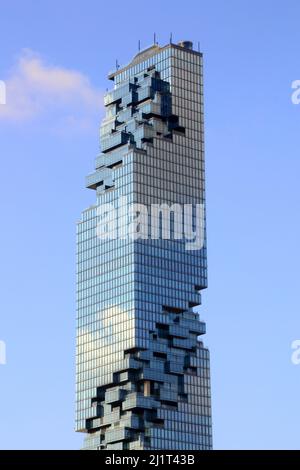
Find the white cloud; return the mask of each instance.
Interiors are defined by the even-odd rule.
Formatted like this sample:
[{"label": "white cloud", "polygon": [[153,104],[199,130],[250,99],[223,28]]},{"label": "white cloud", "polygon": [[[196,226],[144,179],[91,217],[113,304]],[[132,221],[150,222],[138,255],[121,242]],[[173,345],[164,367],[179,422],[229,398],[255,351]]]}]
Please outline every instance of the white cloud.
[{"label": "white cloud", "polygon": [[0,105],[0,122],[21,122],[34,121],[45,122],[49,125],[55,127],[77,128],[86,129],[90,127],[91,123],[95,123],[96,115],[99,118],[103,104],[103,95],[101,91],[93,87],[85,75],[77,71],[46,64],[39,55],[31,51],[24,50],[18,60],[15,66],[5,81],[6,87],[6,105]]}]

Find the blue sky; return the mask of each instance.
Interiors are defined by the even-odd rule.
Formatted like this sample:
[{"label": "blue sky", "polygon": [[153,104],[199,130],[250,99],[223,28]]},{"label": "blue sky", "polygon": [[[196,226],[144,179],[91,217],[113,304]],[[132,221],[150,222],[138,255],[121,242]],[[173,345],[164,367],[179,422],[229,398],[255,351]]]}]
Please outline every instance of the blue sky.
[{"label": "blue sky", "polygon": [[299,176],[300,168],[299,151],[300,107],[291,103],[291,82],[300,78],[300,57],[299,2],[271,0],[188,1],[181,5],[169,0],[144,4],[140,2],[82,0],[0,1],[0,79],[7,82],[7,105],[0,108],[1,205],[2,227],[0,234],[1,258],[0,271],[1,293],[0,339],[7,344],[7,364],[0,367],[0,449],[77,449],[83,438],[73,432],[75,300],[75,224],[82,210],[94,201],[94,193],[84,189],[84,176],[92,170],[94,158],[98,152],[98,127],[103,112],[102,95],[110,84],[105,78],[116,62],[126,64],[137,51],[139,38],[142,48],[152,44],[154,30],[161,45],[167,43],[172,30],[174,42],[187,38],[200,43],[205,56],[205,83],[209,288],[203,295],[202,315],[207,323],[206,343],[211,350],[214,444],[216,449],[299,448],[299,405],[300,367],[291,362],[291,342],[300,338],[299,291]]}]

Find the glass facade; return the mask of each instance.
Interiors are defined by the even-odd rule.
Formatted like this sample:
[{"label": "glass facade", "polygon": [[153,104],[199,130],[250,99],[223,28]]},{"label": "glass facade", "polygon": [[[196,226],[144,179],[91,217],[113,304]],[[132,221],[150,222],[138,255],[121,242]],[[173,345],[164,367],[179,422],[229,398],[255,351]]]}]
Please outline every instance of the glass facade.
[{"label": "glass facade", "polygon": [[[209,353],[198,336],[205,334],[205,323],[200,320],[197,308],[201,303],[200,291],[207,287],[206,242],[198,249],[188,249],[184,239],[175,238],[174,220],[170,214],[170,238],[164,237],[159,213],[152,217],[147,228],[147,236],[133,237],[115,236],[115,231],[122,234],[129,221],[117,212],[113,212],[106,227],[106,236],[114,228],[113,236],[99,237],[99,224],[104,216],[100,209],[109,205],[122,208],[122,204],[139,204],[152,209],[163,204],[185,206],[205,205],[202,55],[192,49],[191,43],[185,42],[178,45],[172,44],[162,47],[155,45],[138,54],[129,65],[111,74],[109,78],[114,81],[114,89],[105,95],[106,114],[100,129],[101,153],[96,159],[95,171],[86,178],[86,186],[96,191],[96,204],[85,210],[77,227],[77,343],[76,372],[76,430],[86,433],[83,449],[146,449],[206,450],[212,448]],[[191,221],[194,227],[195,219],[194,212]],[[151,236],[156,228],[156,236]]]}]

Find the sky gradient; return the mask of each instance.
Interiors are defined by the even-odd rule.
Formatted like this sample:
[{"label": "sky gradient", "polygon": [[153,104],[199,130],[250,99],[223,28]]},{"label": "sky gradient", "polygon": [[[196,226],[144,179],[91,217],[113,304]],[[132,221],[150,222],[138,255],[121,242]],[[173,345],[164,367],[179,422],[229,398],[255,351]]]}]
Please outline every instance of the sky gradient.
[{"label": "sky gradient", "polygon": [[203,292],[202,318],[208,323],[205,341],[211,352],[214,448],[219,449],[299,449],[299,408],[300,366],[293,365],[291,343],[300,337],[299,293],[300,239],[299,204],[299,151],[300,107],[291,102],[292,82],[300,78],[300,55],[299,2],[271,0],[188,1],[181,5],[169,0],[144,4],[138,2],[82,0],[0,1],[0,79],[7,83],[7,106],[0,106],[1,208],[2,221],[0,235],[1,256],[0,273],[1,293],[0,338],[7,345],[7,365],[0,365],[0,449],[78,449],[84,436],[74,434],[75,277],[75,224],[84,208],[94,202],[95,194],[84,188],[84,176],[91,172],[99,146],[99,125],[103,112],[102,96],[108,86],[107,73],[115,67],[116,58],[124,66],[137,51],[139,39],[143,48],[152,44],[154,31],[160,44],[166,44],[172,31],[174,43],[185,38],[200,44],[204,57],[209,289]]}]

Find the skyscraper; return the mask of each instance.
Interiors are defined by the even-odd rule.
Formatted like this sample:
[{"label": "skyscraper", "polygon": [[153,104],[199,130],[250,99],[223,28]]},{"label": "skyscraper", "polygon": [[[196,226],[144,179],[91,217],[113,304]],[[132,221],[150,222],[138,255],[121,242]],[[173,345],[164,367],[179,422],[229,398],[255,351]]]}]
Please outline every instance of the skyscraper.
[{"label": "skyscraper", "polygon": [[[201,304],[200,291],[207,287],[205,220],[204,206],[205,196],[203,112],[202,54],[194,50],[190,41],[160,47],[157,43],[136,55],[130,64],[109,74],[115,88],[104,96],[106,114],[100,129],[101,153],[96,159],[95,171],[87,177],[86,186],[96,191],[96,203],[83,212],[77,231],[77,407],[76,431],[86,432],[84,449],[212,449],[209,352],[198,337],[205,334],[205,323],[199,319],[196,307]],[[203,236],[197,237],[199,226]]]}]

